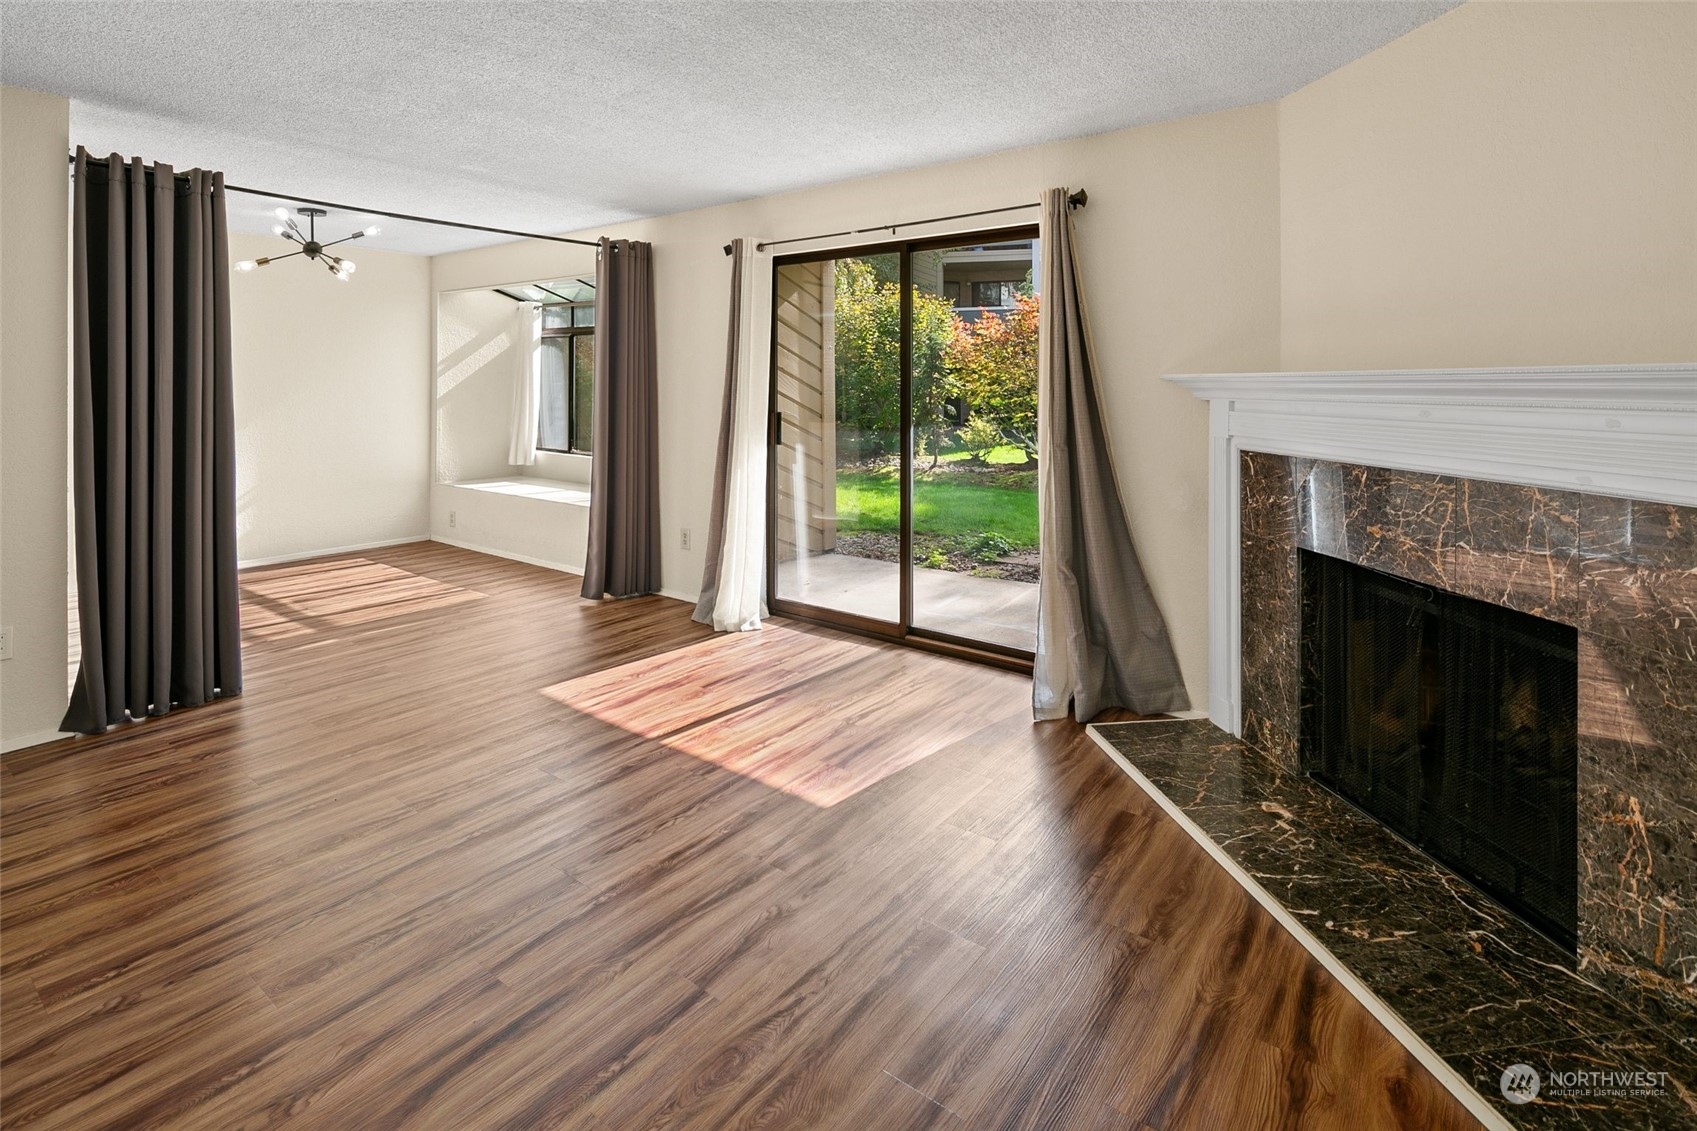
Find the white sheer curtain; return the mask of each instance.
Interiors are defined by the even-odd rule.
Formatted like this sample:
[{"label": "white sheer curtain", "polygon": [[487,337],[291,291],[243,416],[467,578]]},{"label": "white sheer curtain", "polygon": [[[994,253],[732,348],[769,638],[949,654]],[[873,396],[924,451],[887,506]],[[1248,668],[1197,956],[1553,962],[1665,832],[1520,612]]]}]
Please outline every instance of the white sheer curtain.
[{"label": "white sheer curtain", "polygon": [[535,464],[541,399],[541,351],[542,307],[535,303],[520,303],[515,315],[513,338],[514,375],[509,452],[509,465],[528,466]]},{"label": "white sheer curtain", "polygon": [[740,238],[731,245],[731,289],[726,374],[713,508],[701,594],[693,618],[720,631],[756,630],[767,612],[764,601],[767,506],[768,433],[772,278],[772,256]]}]

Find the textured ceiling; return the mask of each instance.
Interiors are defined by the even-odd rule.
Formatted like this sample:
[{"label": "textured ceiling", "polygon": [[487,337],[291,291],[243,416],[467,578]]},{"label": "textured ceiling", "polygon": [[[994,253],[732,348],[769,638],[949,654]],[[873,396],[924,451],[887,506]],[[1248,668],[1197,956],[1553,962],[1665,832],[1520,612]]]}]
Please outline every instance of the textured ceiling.
[{"label": "textured ceiling", "polygon": [[[74,144],[224,171],[231,182],[378,208],[539,232],[562,232],[1264,101],[1287,93],[1454,7],[1452,0],[1073,3],[802,2],[434,3],[153,2],[73,3],[7,1],[0,5],[0,76],[7,83],[70,96]],[[387,223],[374,245],[429,253],[498,241],[499,237]],[[232,223],[267,231],[269,202]]]}]

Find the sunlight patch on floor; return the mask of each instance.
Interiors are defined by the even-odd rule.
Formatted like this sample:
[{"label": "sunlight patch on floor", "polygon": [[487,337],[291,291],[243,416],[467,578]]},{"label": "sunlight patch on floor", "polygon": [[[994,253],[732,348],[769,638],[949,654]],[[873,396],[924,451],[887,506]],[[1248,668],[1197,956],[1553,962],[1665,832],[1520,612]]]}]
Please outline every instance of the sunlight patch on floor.
[{"label": "sunlight patch on floor", "polygon": [[[957,662],[903,649],[898,662],[913,671],[914,681],[889,678],[888,669],[875,677],[864,661],[888,647],[862,641],[770,625],[758,633],[716,635],[697,644],[547,687],[541,693],[563,706],[824,808],[833,806],[951,744],[984,722],[997,704],[987,701],[974,709],[941,711],[910,690],[922,675]],[[902,739],[870,741],[873,720],[895,717]]]},{"label": "sunlight patch on floor", "polygon": [[326,627],[345,627],[481,600],[484,594],[364,558],[324,560],[244,571],[240,578],[243,632],[255,639],[280,639],[312,633]]}]

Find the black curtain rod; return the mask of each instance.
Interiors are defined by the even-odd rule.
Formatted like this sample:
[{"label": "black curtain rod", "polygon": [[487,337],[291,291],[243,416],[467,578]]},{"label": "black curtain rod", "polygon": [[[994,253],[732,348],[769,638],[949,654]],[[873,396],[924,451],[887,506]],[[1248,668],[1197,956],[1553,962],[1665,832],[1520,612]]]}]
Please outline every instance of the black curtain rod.
[{"label": "black curtain rod", "polygon": [[[225,183],[225,191],[292,201],[297,203],[408,221],[511,236],[591,247],[599,247],[597,242],[445,220],[381,210],[310,198],[289,193],[268,191]],[[75,164],[75,154],[70,154],[68,163]]]},{"label": "black curtain rod", "polygon": [[[1039,201],[1023,204],[877,226],[868,228],[756,243],[756,251],[799,242],[888,231],[893,235],[900,228],[1015,211],[1039,206]],[[1088,196],[1086,190],[1081,189],[1068,195],[1067,201],[1070,208],[1079,208],[1087,204]],[[725,254],[730,255],[732,250],[731,245],[725,245]]]}]

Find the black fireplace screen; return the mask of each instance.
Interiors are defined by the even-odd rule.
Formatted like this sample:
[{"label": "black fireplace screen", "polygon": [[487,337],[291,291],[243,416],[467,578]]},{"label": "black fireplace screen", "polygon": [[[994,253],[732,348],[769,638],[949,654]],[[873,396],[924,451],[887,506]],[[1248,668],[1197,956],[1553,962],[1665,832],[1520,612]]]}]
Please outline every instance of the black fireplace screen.
[{"label": "black fireplace screen", "polygon": [[1491,604],[1429,588],[1304,549],[1300,562],[1302,594],[1302,699],[1301,750],[1302,768],[1572,950],[1577,929],[1577,634],[1574,628]]}]

